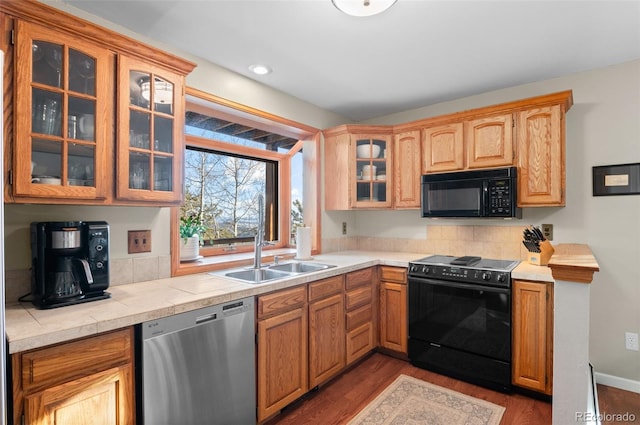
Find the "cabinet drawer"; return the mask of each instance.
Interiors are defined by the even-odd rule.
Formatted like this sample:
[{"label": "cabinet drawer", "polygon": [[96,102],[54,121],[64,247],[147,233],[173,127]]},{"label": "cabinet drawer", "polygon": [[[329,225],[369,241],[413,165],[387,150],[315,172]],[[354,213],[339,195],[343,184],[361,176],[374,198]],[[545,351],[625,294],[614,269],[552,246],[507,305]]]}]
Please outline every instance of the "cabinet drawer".
[{"label": "cabinet drawer", "polygon": [[348,291],[356,287],[364,285],[369,284],[373,281],[373,268],[368,268],[356,271],[346,274],[346,290]]},{"label": "cabinet drawer", "polygon": [[361,306],[365,304],[371,303],[372,297],[372,291],[370,286],[364,286],[347,292],[346,297],[345,306],[346,310],[351,310],[357,307]]},{"label": "cabinet drawer", "polygon": [[301,285],[301,286],[265,295],[259,297],[258,302],[258,318],[260,319],[264,317],[280,313],[302,306],[306,301],[306,285]]},{"label": "cabinet drawer", "polygon": [[315,282],[309,284],[309,302],[319,299],[338,293],[341,293],[343,288],[343,275],[325,279]]},{"label": "cabinet drawer", "polygon": [[84,339],[26,352],[21,354],[22,364],[22,387],[24,391],[28,392],[45,387],[56,385],[133,361],[133,328],[111,332]]},{"label": "cabinet drawer", "polygon": [[397,267],[381,266],[381,280],[394,282],[406,284],[407,278],[407,268]]},{"label": "cabinet drawer", "polygon": [[352,311],[346,313],[346,330],[350,331],[361,325],[366,322],[371,322],[373,316],[372,311],[372,307],[370,303]]},{"label": "cabinet drawer", "polygon": [[374,349],[373,328],[372,323],[366,323],[346,334],[346,363],[349,365]]}]

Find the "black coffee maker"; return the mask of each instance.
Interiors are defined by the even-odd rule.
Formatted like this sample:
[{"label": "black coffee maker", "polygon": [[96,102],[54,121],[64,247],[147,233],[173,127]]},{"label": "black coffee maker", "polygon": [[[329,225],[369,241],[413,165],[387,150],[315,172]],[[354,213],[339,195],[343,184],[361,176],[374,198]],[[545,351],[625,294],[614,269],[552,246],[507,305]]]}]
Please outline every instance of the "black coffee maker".
[{"label": "black coffee maker", "polygon": [[37,308],[44,309],[108,298],[110,294],[106,291],[109,285],[109,225],[103,221],[86,222],[79,221],[75,222],[40,222],[31,224],[32,276],[32,302]]}]

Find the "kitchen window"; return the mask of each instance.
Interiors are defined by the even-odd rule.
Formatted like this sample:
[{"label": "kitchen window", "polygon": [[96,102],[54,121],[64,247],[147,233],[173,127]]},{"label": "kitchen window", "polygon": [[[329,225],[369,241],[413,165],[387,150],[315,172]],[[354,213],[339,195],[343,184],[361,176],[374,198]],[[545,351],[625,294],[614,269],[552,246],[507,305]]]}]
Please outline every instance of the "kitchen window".
[{"label": "kitchen window", "polygon": [[[293,249],[295,245],[295,228],[303,224],[318,228],[319,218],[318,200],[319,174],[318,170],[319,132],[301,125],[296,130],[289,121],[198,92],[190,97],[188,89],[185,123],[184,178],[184,205],[172,209],[172,253],[172,275],[177,275],[225,267],[225,259],[236,262],[243,256],[251,258],[258,219],[257,196],[263,194],[265,201],[265,240],[272,243],[262,251],[271,249]],[[200,254],[206,258],[198,263],[179,263],[179,234],[177,230],[180,217],[199,217],[206,228],[201,237]],[[319,250],[319,232],[316,233],[313,249]]]}]

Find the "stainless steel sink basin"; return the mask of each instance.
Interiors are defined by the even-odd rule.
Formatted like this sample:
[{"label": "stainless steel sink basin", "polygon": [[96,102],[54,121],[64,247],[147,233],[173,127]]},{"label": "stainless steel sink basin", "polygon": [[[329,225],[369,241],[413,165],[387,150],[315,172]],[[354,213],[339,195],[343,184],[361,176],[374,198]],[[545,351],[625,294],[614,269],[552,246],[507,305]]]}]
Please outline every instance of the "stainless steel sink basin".
[{"label": "stainless steel sink basin", "polygon": [[224,276],[244,281],[248,283],[262,283],[285,278],[291,275],[290,273],[264,268],[266,269],[247,269],[224,273]]},{"label": "stainless steel sink basin", "polygon": [[287,278],[288,277],[297,276],[301,274],[324,270],[335,267],[335,265],[324,264],[320,263],[294,262],[289,262],[268,266],[264,266],[260,269],[246,268],[242,269],[224,270],[209,273],[215,276],[221,276],[238,280],[252,284],[259,284]]},{"label": "stainless steel sink basin", "polygon": [[282,271],[295,274],[313,272],[328,269],[336,266],[332,265],[316,263],[290,262],[289,263],[285,263],[269,266],[268,270],[273,270]]}]

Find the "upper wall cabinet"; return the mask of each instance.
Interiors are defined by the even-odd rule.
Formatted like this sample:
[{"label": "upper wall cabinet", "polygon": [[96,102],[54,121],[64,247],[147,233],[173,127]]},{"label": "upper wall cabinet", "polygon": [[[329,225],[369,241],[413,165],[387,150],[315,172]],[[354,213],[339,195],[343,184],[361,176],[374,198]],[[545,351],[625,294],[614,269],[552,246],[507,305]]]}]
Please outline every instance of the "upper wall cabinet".
[{"label": "upper wall cabinet", "polygon": [[393,173],[394,189],[394,206],[399,209],[420,208],[420,180],[421,170],[420,147],[421,142],[419,130],[414,130],[397,134],[394,137]]},{"label": "upper wall cabinet", "polygon": [[462,123],[453,123],[425,128],[422,131],[422,153],[423,161],[422,169],[423,173],[438,172],[462,170],[464,167],[463,127]]},{"label": "upper wall cabinet", "polygon": [[0,37],[0,48],[6,51],[5,99],[11,99],[5,111],[5,164],[8,174],[5,185],[5,202],[113,205],[177,205],[182,200],[182,152],[184,113],[184,78],[196,65],[37,2],[0,2],[0,14],[3,33],[13,33],[14,45],[5,37]]},{"label": "upper wall cabinet", "polygon": [[385,127],[361,126],[341,126],[324,132],[325,182],[325,209],[330,210],[365,209],[388,208],[393,205],[392,166],[393,149],[390,129]]},{"label": "upper wall cabinet", "polygon": [[519,111],[517,115],[518,163],[518,206],[565,206],[565,150],[563,110],[564,105],[556,105]]},{"label": "upper wall cabinet", "polygon": [[15,138],[13,157],[13,195],[40,198],[104,199],[108,195],[111,176],[110,168],[114,160],[107,155],[112,149],[112,94],[109,90],[110,84],[110,67],[113,63],[113,55],[106,49],[81,39],[70,37],[29,23],[18,21],[17,29],[15,87]]},{"label": "upper wall cabinet", "polygon": [[120,57],[119,62],[119,90],[121,94],[118,106],[118,118],[117,181],[116,192],[118,198],[130,200],[175,202],[181,199],[182,166],[182,135],[184,123],[184,104],[178,100],[182,98],[183,85],[181,76],[171,72],[128,57]]},{"label": "upper wall cabinet", "polygon": [[509,166],[513,164],[515,159],[513,145],[513,115],[510,113],[496,116],[485,117],[469,120],[464,122],[464,140],[466,148],[466,157],[467,161],[466,168],[485,168],[505,166]]},{"label": "upper wall cabinet", "polygon": [[427,173],[454,171],[468,169],[487,168],[512,165],[515,159],[513,145],[513,117],[511,113],[491,116],[481,116],[468,120],[427,127],[423,128],[422,154],[423,158],[422,172]]}]

